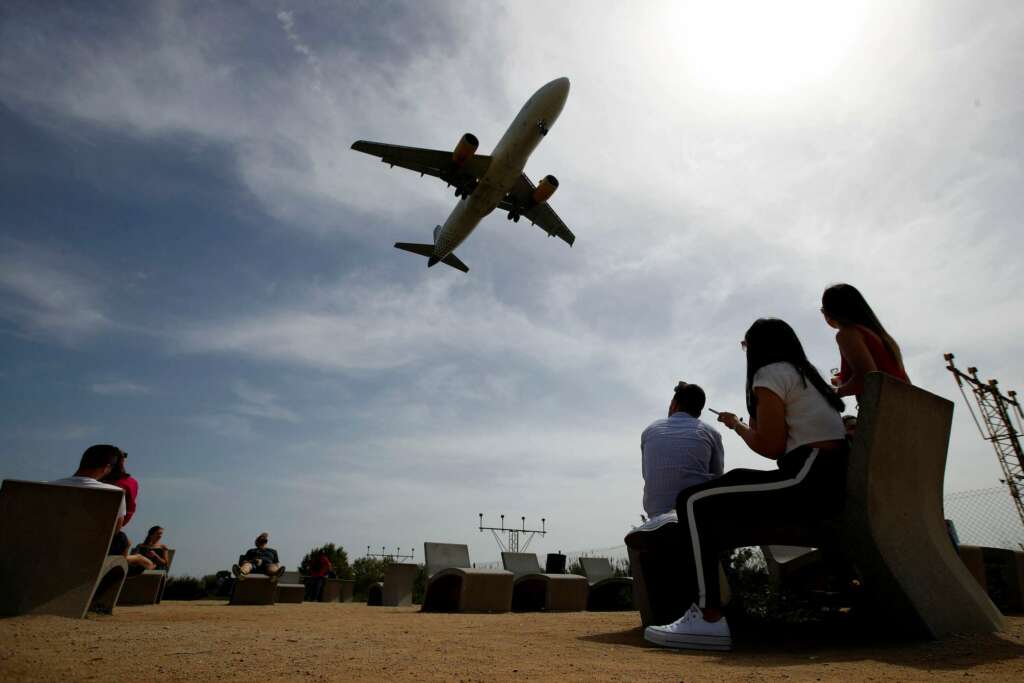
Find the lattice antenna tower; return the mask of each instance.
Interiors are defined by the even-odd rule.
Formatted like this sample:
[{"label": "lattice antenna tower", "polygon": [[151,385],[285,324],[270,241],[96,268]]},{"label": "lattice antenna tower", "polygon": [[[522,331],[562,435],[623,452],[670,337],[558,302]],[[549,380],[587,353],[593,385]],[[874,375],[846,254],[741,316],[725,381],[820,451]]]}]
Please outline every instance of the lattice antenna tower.
[{"label": "lattice antenna tower", "polygon": [[[1009,490],[1022,524],[1024,526],[1024,455],[1019,438],[1024,413],[1015,391],[1008,391],[1006,396],[1000,391],[997,380],[991,379],[986,382],[979,379],[977,367],[968,367],[966,374],[954,366],[953,353],[946,353],[943,358],[947,361],[947,369],[953,374],[975,423],[984,439],[992,443],[1004,475],[1003,481]],[[980,421],[974,412],[964,390],[965,383],[971,389],[981,417]]]},{"label": "lattice antenna tower", "polygon": [[368,544],[367,549],[366,556],[394,562],[399,562],[403,560],[413,560],[414,558],[415,548],[412,549],[408,555],[402,555],[400,546],[393,552],[388,552],[384,546],[381,547],[381,553],[371,553],[371,548]]},{"label": "lattice antenna tower", "polygon": [[[546,535],[546,518],[541,518],[541,529],[527,529],[525,523],[525,516],[521,517],[521,528],[506,528],[504,522],[505,514],[500,515],[500,527],[484,526],[483,513],[479,513],[479,531],[490,531],[502,552],[521,552],[527,549],[536,534]],[[499,534],[506,534],[507,541],[503,541]],[[521,536],[525,536],[525,541],[521,544]]]}]

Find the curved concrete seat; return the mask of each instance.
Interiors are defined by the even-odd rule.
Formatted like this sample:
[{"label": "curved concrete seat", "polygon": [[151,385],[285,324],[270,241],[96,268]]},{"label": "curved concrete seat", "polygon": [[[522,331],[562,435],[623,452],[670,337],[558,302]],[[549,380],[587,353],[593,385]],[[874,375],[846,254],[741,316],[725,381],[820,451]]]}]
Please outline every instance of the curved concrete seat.
[{"label": "curved concrete seat", "polygon": [[128,577],[125,581],[117,605],[149,605],[156,604],[165,581],[167,572],[161,570],[147,570],[139,574]]},{"label": "curved concrete seat", "polygon": [[532,553],[520,553],[502,552],[502,561],[505,569],[512,572],[514,576],[511,608],[516,611],[581,611],[587,608],[588,586],[586,578],[571,574],[551,574],[543,573],[536,555]]},{"label": "curved concrete seat", "polygon": [[[350,580],[327,578],[323,589],[320,602],[352,602],[352,588],[355,582]],[[347,600],[346,597],[346,586],[347,588]]]},{"label": "curved concrete seat", "polygon": [[[832,519],[810,520],[805,524],[767,526],[751,520],[749,531],[750,544],[802,546],[827,549],[842,557],[861,577],[869,603],[879,620],[908,632],[939,638],[952,633],[992,632],[1003,629],[1002,617],[956,554],[943,519],[942,491],[953,403],[881,373],[869,373],[861,396],[857,432],[848,461],[846,500],[842,512]],[[665,547],[660,557],[650,557],[650,540],[667,531],[665,526],[657,530],[635,531],[626,537],[636,579],[646,591],[671,591],[671,562],[678,562],[665,538],[652,545]],[[656,623],[668,623],[683,612],[670,619],[659,613]]]},{"label": "curved concrete seat", "polygon": [[973,577],[1003,613],[1024,613],[1024,551],[964,545],[958,547],[959,557]]},{"label": "curved concrete seat", "polygon": [[513,574],[509,571],[486,569],[475,569],[470,566],[468,547],[463,544],[425,543],[426,570],[428,578],[422,611],[463,612],[508,612],[511,607],[513,588]]},{"label": "curved concrete seat", "polygon": [[296,604],[304,602],[305,592],[305,586],[298,571],[284,571],[278,581],[276,587],[275,601],[279,603],[290,603]]},{"label": "curved concrete seat", "polygon": [[0,615],[46,614],[77,618],[83,618],[91,607],[110,612],[116,604],[127,572],[127,565],[123,557],[107,555],[116,526],[118,512],[123,494],[119,491],[83,488],[5,479],[0,489]]},{"label": "curved concrete seat", "polygon": [[384,582],[376,582],[369,585],[367,591],[367,606],[383,606]]},{"label": "curved concrete seat", "polygon": [[[669,624],[682,616],[690,606],[693,598],[679,581],[679,577],[682,573],[679,567],[683,559],[677,516],[674,511],[652,519],[626,536],[625,541],[628,549],[633,582],[633,604],[640,614],[643,626]],[[719,562],[720,601],[723,606],[729,602],[731,595],[727,579]]]},{"label": "curved concrete seat", "polygon": [[633,577],[617,577],[608,558],[589,557],[580,557],[580,562],[589,587],[587,603],[587,609],[591,611],[605,611],[628,610],[633,608],[632,592],[633,588]]},{"label": "curved concrete seat", "polygon": [[229,605],[274,605],[277,595],[277,586],[267,575],[251,574],[244,577],[235,579]]}]

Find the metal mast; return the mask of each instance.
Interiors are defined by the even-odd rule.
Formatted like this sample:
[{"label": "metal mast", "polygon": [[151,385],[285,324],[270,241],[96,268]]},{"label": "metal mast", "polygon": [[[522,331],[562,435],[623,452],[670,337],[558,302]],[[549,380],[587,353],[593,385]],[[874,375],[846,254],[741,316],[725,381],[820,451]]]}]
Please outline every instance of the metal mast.
[{"label": "metal mast", "polygon": [[[521,517],[522,528],[506,528],[504,524],[504,514],[500,515],[501,522],[500,527],[484,526],[483,519],[483,513],[479,513],[479,531],[491,531],[502,552],[514,552],[525,551],[536,534],[546,535],[546,518],[541,518],[541,529],[526,529],[525,524],[525,517]],[[499,532],[507,533],[507,544],[502,541]],[[525,542],[520,547],[520,534],[526,534]]]},{"label": "metal mast", "polygon": [[[1009,490],[1022,524],[1024,524],[1024,454],[1018,437],[1024,415],[1016,391],[1008,391],[1006,396],[999,391],[997,380],[991,379],[985,382],[979,379],[977,367],[967,367],[967,374],[955,367],[952,353],[946,353],[943,358],[947,361],[947,368],[954,376],[982,437],[992,443],[1005,477],[1003,481]],[[979,423],[964,392],[964,382],[970,386],[982,419]],[[1016,428],[1011,418],[1016,418]]]}]

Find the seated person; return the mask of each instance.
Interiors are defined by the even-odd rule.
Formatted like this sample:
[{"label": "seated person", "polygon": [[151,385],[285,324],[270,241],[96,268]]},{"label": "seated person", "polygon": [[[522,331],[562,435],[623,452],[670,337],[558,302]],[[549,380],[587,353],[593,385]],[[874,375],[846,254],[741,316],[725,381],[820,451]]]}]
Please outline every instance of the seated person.
[{"label": "seated person", "polygon": [[706,400],[704,392],[698,385],[679,382],[669,405],[667,418],[657,420],[644,430],[641,437],[642,473],[644,480],[643,506],[648,519],[673,511],[680,491],[691,486],[703,483],[722,474],[724,465],[724,451],[720,434],[713,428],[699,419]]},{"label": "seated person", "polygon": [[154,526],[149,529],[145,540],[132,551],[147,558],[154,563],[155,568],[166,570],[170,564],[167,545],[161,543],[164,530],[161,526]]},{"label": "seated person", "polygon": [[114,490],[122,493],[121,501],[114,534],[107,555],[123,555],[129,564],[129,575],[138,574],[145,570],[154,568],[154,563],[141,555],[128,553],[132,543],[122,529],[125,522],[126,506],[122,489],[114,485],[102,483],[100,480],[110,472],[121,453],[118,447],[106,444],[92,445],[83,454],[78,468],[73,476],[49,482],[57,485]]},{"label": "seated person", "polygon": [[849,414],[843,416],[842,419],[847,439],[852,442],[856,432],[858,420],[856,415]]},{"label": "seated person", "polygon": [[717,420],[736,432],[754,452],[776,462],[776,470],[733,469],[721,476],[681,491],[677,499],[679,550],[684,559],[679,568],[679,582],[694,602],[688,612],[671,624],[646,627],[644,637],[650,642],[668,648],[726,650],[733,646],[729,626],[721,611],[718,565],[721,553],[742,546],[771,543],[778,527],[808,526],[840,512],[845,497],[848,445],[841,417],[844,404],[807,358],[801,343],[792,328],[779,318],[755,320],[740,343],[746,354],[746,394],[750,424],[743,423],[734,413],[721,412]]},{"label": "seated person", "polygon": [[266,532],[262,532],[255,540],[255,547],[248,550],[240,559],[240,564],[233,565],[232,572],[237,578],[243,578],[251,573],[264,574],[276,580],[284,573],[285,567],[279,564],[277,550],[267,547],[270,535]]}]

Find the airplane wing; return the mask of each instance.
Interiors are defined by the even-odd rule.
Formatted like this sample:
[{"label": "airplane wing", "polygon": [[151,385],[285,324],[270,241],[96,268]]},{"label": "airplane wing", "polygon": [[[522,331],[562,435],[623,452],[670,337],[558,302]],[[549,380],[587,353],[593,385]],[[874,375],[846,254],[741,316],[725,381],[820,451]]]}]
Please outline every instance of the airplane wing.
[{"label": "airplane wing", "polygon": [[444,180],[449,186],[461,187],[468,181],[477,181],[485,175],[492,159],[486,155],[474,155],[459,166],[455,163],[452,152],[387,144],[361,140],[353,143],[352,149],[378,157],[389,165],[402,167],[424,175],[430,175]]},{"label": "airplane wing", "polygon": [[525,174],[522,174],[514,187],[507,197],[499,204],[498,208],[508,211],[516,210],[533,224],[538,226],[550,236],[557,236],[571,246],[575,240],[575,236],[563,222],[547,201],[531,206],[532,202],[531,198],[535,189],[534,185]]}]

